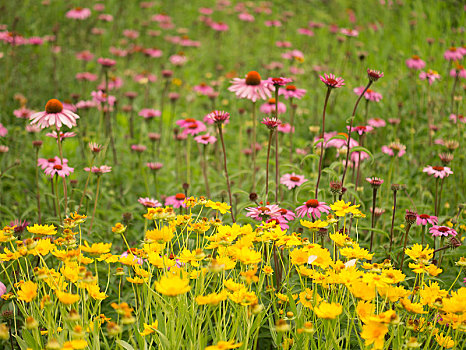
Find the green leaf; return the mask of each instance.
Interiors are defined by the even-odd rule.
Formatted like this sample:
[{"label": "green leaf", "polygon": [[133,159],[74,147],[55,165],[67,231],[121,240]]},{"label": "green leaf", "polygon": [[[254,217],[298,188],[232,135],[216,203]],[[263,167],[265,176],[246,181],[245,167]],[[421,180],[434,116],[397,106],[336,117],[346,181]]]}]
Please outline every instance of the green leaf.
[{"label": "green leaf", "polygon": [[361,146],[355,146],[350,149],[350,153],[360,151],[360,152],[364,152],[368,154],[371,158],[371,165],[374,161],[374,157],[372,153],[366,148]]},{"label": "green leaf", "polygon": [[127,350],[135,350],[132,345],[131,345],[125,341],[121,340],[116,340],[117,345],[118,344],[122,347]]}]

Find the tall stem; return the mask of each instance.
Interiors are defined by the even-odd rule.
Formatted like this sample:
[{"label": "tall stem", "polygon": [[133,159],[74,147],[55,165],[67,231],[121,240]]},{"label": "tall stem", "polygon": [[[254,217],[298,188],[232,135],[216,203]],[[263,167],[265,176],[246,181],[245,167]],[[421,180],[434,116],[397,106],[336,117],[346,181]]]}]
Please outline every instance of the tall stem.
[{"label": "tall stem", "polygon": [[226,176],[227,187],[231,209],[230,213],[231,213],[232,222],[235,223],[235,220],[233,212],[232,197],[231,193],[230,182],[227,168],[227,164],[226,151],[224,141],[222,128],[222,124],[218,124],[218,130],[221,141],[223,151],[224,165],[225,176]]},{"label": "tall stem", "polygon": [[374,187],[373,190],[373,199],[372,208],[371,233],[370,246],[370,250],[368,251],[372,251],[374,234],[375,220],[375,212],[376,204],[377,192],[377,188]]},{"label": "tall stem", "polygon": [[91,233],[95,216],[97,204],[99,192],[100,186],[100,182],[101,178],[100,173],[98,176],[97,183],[95,199],[93,211],[92,217],[89,230],[89,233]]},{"label": "tall stem", "polygon": [[405,251],[407,243],[409,233],[411,226],[411,224],[409,223],[407,223],[406,226],[405,236],[403,248],[402,253],[401,251],[402,255],[400,266],[399,268],[401,272],[402,270],[402,269],[404,261],[405,255]]},{"label": "tall stem", "polygon": [[294,124],[294,116],[296,112],[296,107],[293,103],[293,99],[291,98],[290,98],[290,106],[291,110],[290,121],[290,133],[289,137],[290,141],[290,152],[289,159],[290,163],[292,163],[293,157],[293,144]]},{"label": "tall stem", "polygon": [[36,172],[35,176],[36,188],[37,210],[38,208],[38,219],[40,225],[41,223],[41,215],[40,198],[39,179],[39,169],[37,165],[38,163],[38,156],[39,150],[40,149],[36,148],[35,158]]},{"label": "tall stem", "polygon": [[321,142],[321,149],[319,161],[318,177],[317,179],[315,193],[315,199],[319,198],[318,197],[318,192],[321,174],[322,164],[323,155],[324,143],[325,123],[326,107],[327,109],[328,100],[331,92],[331,88],[329,86],[327,92],[325,99],[323,112],[322,123],[322,128],[320,136]]},{"label": "tall stem", "polygon": [[[278,182],[279,176],[279,144],[278,129],[275,135],[275,202],[278,203],[279,199],[278,195],[279,187],[279,180]],[[275,86],[275,117],[278,121],[278,98],[279,86]]]},{"label": "tall stem", "polygon": [[269,166],[270,152],[274,129],[270,129],[268,144],[267,152],[266,165],[266,177],[265,186],[266,184],[265,193],[265,203],[267,204],[268,195],[269,181]]},{"label": "tall stem", "polygon": [[206,194],[209,199],[211,198],[210,192],[208,179],[208,175],[207,170],[208,172],[206,156],[207,150],[207,145],[203,145],[202,158],[202,168],[205,185]]},{"label": "tall stem", "polygon": [[434,215],[437,216],[438,212],[437,202],[438,196],[438,186],[439,178],[436,178],[435,192],[434,207]]},{"label": "tall stem", "polygon": [[[63,159],[62,142],[59,129],[57,129],[57,135],[58,145],[61,163],[62,166],[64,166]],[[63,177],[63,187],[64,191],[65,207],[65,217],[68,209],[68,205],[67,190],[66,177]]]},{"label": "tall stem", "polygon": [[392,250],[393,238],[394,224],[396,209],[397,190],[395,189],[393,192],[393,211],[391,224],[390,235],[390,241],[389,252],[393,251]]},{"label": "tall stem", "polygon": [[256,104],[257,103],[253,102],[252,111],[252,120],[253,124],[252,133],[252,152],[251,157],[252,155],[253,171],[253,177],[252,182],[253,180],[252,188],[252,192],[255,192],[256,182]]},{"label": "tall stem", "polygon": [[61,223],[62,221],[60,205],[59,199],[58,186],[58,175],[56,175],[55,178],[55,199],[57,204],[56,205],[58,213],[59,222]]},{"label": "tall stem", "polygon": [[342,176],[341,184],[344,186],[345,175],[346,175],[348,165],[350,150],[350,145],[353,123],[356,111],[360,101],[364,95],[367,90],[368,90],[372,83],[371,79],[369,82],[362,93],[357,100],[353,109],[350,124],[348,135],[348,139],[345,166]]},{"label": "tall stem", "polygon": [[80,211],[81,205],[82,207],[83,200],[85,196],[90,178],[95,157],[96,156],[93,156],[91,161],[88,174],[84,188],[81,198],[78,208],[77,212],[79,213]]}]

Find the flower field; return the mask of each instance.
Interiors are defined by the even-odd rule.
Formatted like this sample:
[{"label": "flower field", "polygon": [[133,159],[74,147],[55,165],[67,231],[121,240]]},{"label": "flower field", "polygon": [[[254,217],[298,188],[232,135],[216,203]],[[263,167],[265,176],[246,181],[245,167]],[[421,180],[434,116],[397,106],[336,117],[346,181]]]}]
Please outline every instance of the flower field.
[{"label": "flower field", "polygon": [[0,349],[89,349],[162,350],[294,349],[464,349],[466,327],[466,190],[464,93],[466,86],[465,5],[458,1],[385,0],[273,1],[197,0],[193,1],[47,0],[1,3],[0,20],[0,213]]}]

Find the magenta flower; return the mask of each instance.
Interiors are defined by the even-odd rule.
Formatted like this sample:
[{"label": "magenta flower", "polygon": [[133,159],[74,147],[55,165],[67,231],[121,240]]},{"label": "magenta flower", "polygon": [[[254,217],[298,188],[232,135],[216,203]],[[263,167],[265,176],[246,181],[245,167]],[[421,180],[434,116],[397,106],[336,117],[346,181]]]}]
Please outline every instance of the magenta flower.
[{"label": "magenta flower", "polygon": [[292,132],[293,134],[295,129],[294,126],[292,128],[291,125],[288,123],[280,123],[282,124],[278,125],[277,130],[280,132],[287,134],[291,133]]},{"label": "magenta flower", "polygon": [[311,30],[307,28],[298,28],[297,33],[298,31],[298,34],[309,36],[314,36],[314,32]]},{"label": "magenta flower", "polygon": [[181,193],[175,194],[177,195],[167,197],[165,201],[165,206],[171,205],[175,208],[186,207],[186,205],[184,202],[186,198],[187,197],[183,194]]},{"label": "magenta flower", "polygon": [[453,174],[453,173],[449,167],[437,166],[428,166],[423,169],[423,172],[427,173],[428,175],[432,175],[436,178],[440,178],[442,179],[449,176],[449,175]]},{"label": "magenta flower", "polygon": [[367,69],[367,71],[368,77],[370,81],[375,82],[377,81],[384,76],[384,73],[382,72],[370,69]]},{"label": "magenta flower", "polygon": [[372,177],[370,178],[366,178],[366,182],[367,181],[374,187],[380,187],[384,182],[384,180],[376,177]]},{"label": "magenta flower", "polygon": [[107,173],[111,172],[112,168],[112,167],[104,165],[103,165],[99,167],[95,166],[94,166],[91,168],[87,167],[83,169],[87,172],[89,172],[89,171],[96,174],[100,174]]},{"label": "magenta flower", "polygon": [[254,22],[255,19],[253,15],[249,14],[250,13],[243,12],[238,15],[238,19],[242,20],[240,21],[250,22]]},{"label": "magenta flower", "polygon": [[23,119],[30,119],[30,116],[35,112],[32,110],[30,110],[24,106],[19,109],[13,111],[13,115],[14,114],[16,118]]},{"label": "magenta flower", "polygon": [[75,75],[76,80],[81,81],[88,81],[93,82],[91,81],[96,81],[98,77],[97,76],[97,75],[87,72],[80,72]]},{"label": "magenta flower", "polygon": [[149,169],[157,171],[161,169],[163,167],[163,163],[157,162],[149,162],[147,163],[146,164],[146,165]]},{"label": "magenta flower", "polygon": [[339,77],[337,77],[333,74],[328,74],[330,75],[324,74],[324,76],[320,76],[320,80],[330,88],[339,88],[345,85],[343,78]]},{"label": "magenta flower", "polygon": [[282,23],[278,20],[268,20],[264,22],[265,26],[270,27],[281,27],[282,25]]},{"label": "magenta flower", "polygon": [[455,68],[450,70],[450,76],[453,77],[457,77],[466,79],[466,69],[462,66],[458,65],[460,66],[455,67]]},{"label": "magenta flower", "polygon": [[0,283],[0,297],[5,294],[7,289],[5,285],[1,282]]},{"label": "magenta flower", "polygon": [[86,19],[91,16],[91,11],[89,8],[85,8],[77,7],[71,10],[66,13],[66,17],[72,19],[82,20]]},{"label": "magenta flower", "polygon": [[438,223],[438,217],[434,216],[431,216],[427,214],[421,214],[417,216],[416,224],[424,226],[428,224],[434,225]]},{"label": "magenta flower", "polygon": [[82,51],[75,54],[76,59],[84,61],[90,61],[94,59],[94,54],[87,50],[83,51]]},{"label": "magenta flower", "polygon": [[200,84],[193,87],[193,89],[194,91],[200,93],[198,94],[206,95],[206,96],[214,92],[213,88],[205,83],[200,83]]},{"label": "magenta flower", "polygon": [[42,129],[46,127],[54,126],[58,131],[65,124],[69,129],[77,125],[75,121],[81,117],[69,110],[63,108],[63,104],[59,100],[55,99],[50,99],[47,103],[45,107],[45,111],[35,113],[30,116],[31,124],[38,124]]},{"label": "magenta flower", "polygon": [[435,71],[430,69],[426,72],[424,72],[424,71],[419,74],[419,78],[422,80],[426,80],[427,79],[429,83],[429,85],[433,85],[431,84],[436,80],[441,78],[439,74]]},{"label": "magenta flower", "polygon": [[229,26],[226,24],[222,22],[211,22],[210,25],[211,28],[218,32],[224,32],[229,30]]},{"label": "magenta flower", "polygon": [[281,208],[277,205],[265,205],[267,206],[254,207],[250,207],[246,208],[247,213],[246,216],[260,221],[265,219],[266,220],[270,219],[279,218],[281,215]]},{"label": "magenta flower", "polygon": [[63,164],[61,161],[57,156],[54,164],[50,164],[44,169],[44,173],[52,178],[53,178],[55,174],[63,178],[65,178],[65,176],[69,176],[73,171],[74,173],[74,168],[72,168],[67,165],[68,161],[67,159],[63,159]]},{"label": "magenta flower", "polygon": [[285,89],[280,89],[279,91],[279,95],[282,95],[287,99],[293,98],[300,99],[305,95],[307,91],[304,89],[297,89],[296,86],[292,85],[287,85]]},{"label": "magenta flower", "polygon": [[380,118],[376,117],[375,118],[369,119],[368,122],[369,125],[374,128],[385,127],[386,125],[386,121]]},{"label": "magenta flower", "polygon": [[457,232],[453,229],[449,227],[445,226],[441,226],[435,225],[429,228],[429,230],[430,234],[434,237],[445,236],[449,236],[449,235],[453,236],[453,237],[457,235]]},{"label": "magenta flower", "polygon": [[[375,90],[367,89],[365,93],[364,92],[364,97],[366,100],[378,102],[382,99],[382,95],[381,94],[374,91]],[[365,88],[366,87],[362,86],[354,89],[353,90],[359,97],[365,89]]]},{"label": "magenta flower", "polygon": [[[270,98],[268,101],[260,106],[260,111],[265,114],[275,114],[275,98]],[[286,106],[283,102],[278,102],[278,114],[282,114],[286,113]]]},{"label": "magenta flower", "polygon": [[279,77],[274,77],[272,78],[268,78],[266,82],[276,87],[284,86],[292,82],[293,80],[289,78]]},{"label": "magenta flower", "polygon": [[139,153],[143,152],[148,148],[144,145],[138,145],[134,144],[136,145],[131,145],[131,149],[136,152],[140,152]]},{"label": "magenta flower", "polygon": [[450,47],[450,48],[446,50],[444,54],[444,58],[447,60],[454,61],[461,61],[463,57],[462,51],[455,47]]},{"label": "magenta flower", "polygon": [[216,110],[207,115],[208,119],[212,120],[215,123],[224,123],[229,120],[230,116],[230,115],[228,112]]},{"label": "magenta flower", "polygon": [[357,30],[353,29],[341,28],[340,31],[340,33],[346,36],[351,37],[356,37],[360,34],[359,33]]},{"label": "magenta flower", "polygon": [[235,78],[231,81],[232,85],[227,89],[230,91],[236,93],[237,98],[245,98],[250,100],[255,103],[259,98],[265,100],[271,97],[271,91],[273,86],[266,81],[262,81],[259,73],[255,71],[250,71],[244,79],[239,78]]},{"label": "magenta flower", "polygon": [[207,133],[208,134],[200,135],[197,136],[193,139],[197,142],[204,145],[211,144],[215,143],[217,140],[217,138]]},{"label": "magenta flower", "polygon": [[280,183],[286,186],[290,190],[301,185],[308,180],[302,175],[297,175],[293,172],[292,174],[287,174],[283,175],[280,179]]},{"label": "magenta flower", "polygon": [[146,118],[144,119],[149,119],[162,116],[161,115],[161,111],[152,109],[143,109],[139,112],[139,116]]},{"label": "magenta flower", "polygon": [[391,143],[387,146],[382,146],[382,152],[390,156],[396,156],[400,157],[404,155],[406,152],[406,146],[396,142],[392,142],[394,143]]},{"label": "magenta flower", "polygon": [[102,65],[102,66],[107,68],[112,67],[116,64],[116,61],[112,59],[108,58],[98,58],[97,62]]},{"label": "magenta flower", "polygon": [[3,124],[0,123],[0,137],[5,137],[7,135],[8,131],[3,125]]},{"label": "magenta flower", "polygon": [[[74,132],[64,132],[66,133],[60,132],[60,140],[62,140],[66,138],[70,138],[76,136],[76,133]],[[57,143],[58,141],[58,135],[56,131],[51,132],[53,133],[47,133],[46,136],[51,137],[57,139]]]},{"label": "magenta flower", "polygon": [[460,115],[450,114],[449,119],[453,121],[454,124],[455,122],[455,124],[459,121],[463,123],[466,123],[466,117],[462,115]]},{"label": "magenta flower", "polygon": [[169,57],[169,62],[175,66],[183,66],[187,61],[187,57],[183,55],[179,54],[176,54]]},{"label": "magenta flower", "polygon": [[320,218],[322,213],[329,213],[330,209],[330,207],[324,202],[319,202],[319,201],[315,199],[311,199],[305,202],[304,202],[302,206],[296,208],[296,213],[298,217],[305,217],[306,215],[310,218]]},{"label": "magenta flower", "polygon": [[274,129],[278,127],[281,123],[281,120],[278,119],[274,117],[266,117],[260,122],[265,125],[270,129]]},{"label": "magenta flower", "polygon": [[[357,126],[352,129],[352,132],[355,132],[359,134],[360,136],[366,133],[370,132],[374,130],[374,128],[370,126]],[[351,127],[347,126],[348,130]]]},{"label": "magenta flower", "polygon": [[152,198],[147,197],[145,198],[140,197],[137,201],[146,207],[154,208],[155,207],[161,207],[162,205],[159,201]]},{"label": "magenta flower", "polygon": [[406,66],[411,69],[418,70],[420,70],[424,68],[426,64],[419,56],[413,55],[410,59],[406,60]]}]

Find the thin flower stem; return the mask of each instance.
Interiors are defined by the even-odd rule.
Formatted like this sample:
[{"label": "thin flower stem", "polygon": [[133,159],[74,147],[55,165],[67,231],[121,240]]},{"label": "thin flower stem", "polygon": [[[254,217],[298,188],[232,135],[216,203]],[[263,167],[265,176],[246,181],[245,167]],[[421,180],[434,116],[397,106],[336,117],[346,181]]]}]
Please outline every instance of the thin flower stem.
[{"label": "thin flower stem", "polygon": [[36,197],[37,201],[38,217],[39,225],[41,225],[41,214],[40,197],[39,178],[39,169],[37,165],[38,163],[38,156],[39,150],[40,149],[36,148],[35,159],[36,171],[35,175],[36,189]]},{"label": "thin flower stem", "polygon": [[445,179],[446,178],[442,178],[441,182],[440,189],[438,196],[437,211],[436,217],[438,213],[439,211],[440,213],[441,204],[441,200],[443,188],[444,183]]},{"label": "thin flower stem", "polygon": [[369,251],[372,251],[373,245],[374,234],[375,220],[375,212],[376,204],[377,192],[377,188],[374,187],[373,190],[373,198],[372,209],[371,226],[371,230],[370,249]]},{"label": "thin flower stem", "polygon": [[189,183],[190,179],[190,162],[191,144],[191,138],[192,137],[188,136],[186,142],[187,140],[186,151],[186,166],[187,164],[186,173],[186,183],[190,184]]},{"label": "thin flower stem", "polygon": [[438,209],[437,205],[438,201],[438,186],[439,178],[436,178],[435,192],[434,207],[434,215],[437,216],[438,216]]},{"label": "thin flower stem", "polygon": [[401,254],[402,254],[401,261],[399,268],[399,270],[403,271],[402,270],[403,265],[405,256],[405,251],[409,234],[410,228],[411,228],[411,224],[409,223],[407,223],[406,226],[405,236],[403,248]]},{"label": "thin flower stem", "polygon": [[252,188],[252,192],[256,191],[255,190],[256,184],[256,104],[257,103],[253,102],[252,109],[252,120],[253,124],[252,133],[252,152],[251,156],[252,156],[253,173],[253,177],[252,182],[253,180]]},{"label": "thin flower stem", "polygon": [[56,175],[55,178],[55,193],[56,205],[58,213],[59,222],[61,223],[62,221],[60,206],[59,200],[58,185],[58,175]]},{"label": "thin flower stem", "polygon": [[231,193],[230,182],[227,168],[227,164],[226,151],[224,141],[222,128],[222,124],[218,124],[218,130],[221,141],[223,151],[224,165],[225,176],[226,176],[227,187],[231,209],[230,214],[231,214],[232,222],[235,223],[235,220],[233,212],[232,197]]},{"label": "thin flower stem", "polygon": [[205,184],[205,187],[207,198],[209,198],[210,200],[211,196],[209,187],[208,176],[208,172],[206,155],[207,151],[207,145],[203,145],[203,149],[202,152],[201,152],[200,148],[201,146],[199,144],[199,151],[202,153],[202,170]]},{"label": "thin flower stem", "polygon": [[91,172],[94,162],[95,156],[93,156],[91,161],[88,174],[84,188],[81,198],[78,208],[77,212],[79,213],[81,207],[83,202],[83,200],[85,196],[90,178],[92,171]]},{"label": "thin flower stem", "polygon": [[315,195],[315,199],[319,198],[318,197],[318,192],[321,174],[322,167],[322,163],[324,148],[324,142],[325,124],[325,120],[326,110],[328,102],[329,97],[331,92],[331,88],[329,86],[327,92],[325,99],[323,112],[322,123],[322,128],[320,136],[321,142],[321,149],[319,161],[318,176],[316,184]]},{"label": "thin flower stem", "polygon": [[[275,202],[278,203],[279,199],[278,195],[279,189],[279,180],[278,182],[279,176],[279,144],[278,129],[275,135]],[[278,100],[279,86],[275,86],[275,117],[278,121]]]},{"label": "thin flower stem", "polygon": [[293,159],[293,144],[294,124],[294,118],[296,111],[296,105],[293,104],[293,100],[294,99],[290,98],[290,107],[291,111],[290,116],[290,132],[289,137],[290,141],[290,149],[289,162],[292,163]]},{"label": "thin flower stem", "polygon": [[352,115],[351,118],[350,125],[348,133],[348,139],[346,156],[345,167],[342,176],[341,184],[344,186],[344,182],[347,170],[349,158],[350,150],[350,145],[353,123],[356,111],[360,101],[366,92],[372,84],[372,80],[369,80],[369,82],[357,100],[353,109]]},{"label": "thin flower stem", "polygon": [[96,190],[95,200],[94,205],[92,217],[89,230],[89,234],[90,234],[92,229],[95,216],[97,204],[98,198],[99,193],[101,176],[99,174],[98,176]]},{"label": "thin flower stem", "polygon": [[389,252],[391,253],[392,250],[393,240],[394,223],[395,219],[396,207],[397,191],[398,190],[394,190],[393,193],[393,210],[391,223],[390,236],[390,241]]},{"label": "thin flower stem", "polygon": [[[63,179],[63,184],[64,196],[65,204],[64,202],[65,208],[65,217],[68,210],[68,200],[67,191],[66,176],[64,176]],[[59,129],[57,129],[57,138],[59,151],[61,163],[62,167],[64,165],[63,161],[63,157],[62,142]]]},{"label": "thin flower stem", "polygon": [[266,167],[266,174],[265,187],[266,185],[265,192],[265,203],[267,203],[268,196],[269,182],[269,166],[270,152],[274,129],[270,129],[268,144],[267,150]]}]

